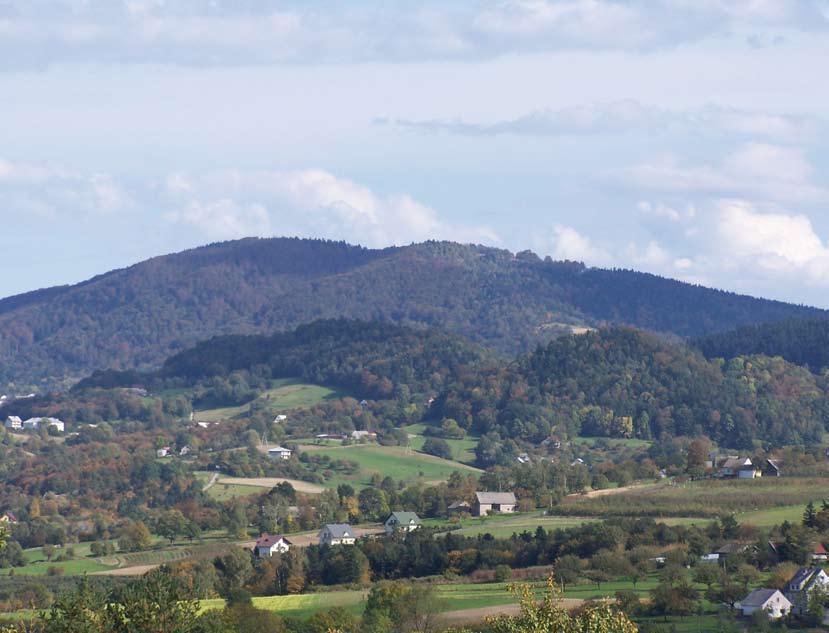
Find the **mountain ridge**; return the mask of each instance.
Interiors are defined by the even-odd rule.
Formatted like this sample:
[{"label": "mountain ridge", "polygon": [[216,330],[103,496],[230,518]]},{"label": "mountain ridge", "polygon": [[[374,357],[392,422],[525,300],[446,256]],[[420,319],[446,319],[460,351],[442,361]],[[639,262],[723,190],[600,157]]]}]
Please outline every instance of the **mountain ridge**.
[{"label": "mountain ridge", "polygon": [[221,242],[158,257],[100,275],[75,285],[43,289],[0,300],[0,388],[11,390],[64,388],[97,368],[153,368],[166,357],[214,335],[280,332],[324,317],[387,321],[417,327],[440,327],[507,354],[526,351],[573,326],[595,327],[614,322],[684,338],[697,337],[748,324],[792,318],[826,316],[827,311],[710,289],[635,271],[589,268],[578,262],[543,260],[527,250],[515,254],[498,248],[433,241],[374,250],[341,242],[292,238],[245,238],[237,241]]}]

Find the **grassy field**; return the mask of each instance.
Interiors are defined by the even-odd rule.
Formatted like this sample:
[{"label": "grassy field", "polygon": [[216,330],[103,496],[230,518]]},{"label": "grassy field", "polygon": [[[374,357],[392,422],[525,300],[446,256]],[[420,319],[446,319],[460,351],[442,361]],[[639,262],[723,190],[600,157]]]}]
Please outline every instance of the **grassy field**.
[{"label": "grassy field", "polygon": [[[92,557],[87,544],[72,546],[76,557],[71,560],[58,562],[54,560],[50,562],[46,560],[41,548],[25,549],[24,554],[27,561],[27,566],[13,568],[16,575],[27,575],[38,576],[47,574],[50,568],[62,569],[62,575],[70,576],[109,570],[115,566],[102,564]],[[55,558],[62,553],[62,549],[55,549]]]},{"label": "grassy field", "polygon": [[460,527],[452,533],[468,536],[475,536],[481,534],[490,534],[496,537],[509,537],[516,533],[527,531],[532,532],[540,525],[548,530],[576,527],[585,523],[598,521],[594,518],[546,516],[539,512],[529,513],[496,515],[478,518],[470,518],[458,521],[427,520],[423,523],[428,526],[443,526]]},{"label": "grassy field", "polygon": [[328,456],[333,459],[354,461],[359,465],[359,471],[352,476],[334,477],[325,484],[332,487],[344,482],[360,486],[369,486],[371,475],[376,473],[385,476],[390,476],[397,480],[407,481],[422,480],[428,482],[434,482],[446,480],[452,472],[459,471],[464,473],[481,471],[469,466],[420,453],[403,447],[370,445],[352,445],[348,446],[323,447],[306,446],[305,450],[309,453]]},{"label": "grassy field", "polygon": [[[283,411],[288,411],[292,409],[307,408],[317,405],[327,400],[342,398],[345,393],[336,389],[302,382],[295,379],[279,379],[272,382],[272,387],[259,396],[254,402],[258,405],[264,405],[267,410],[274,414]],[[194,420],[204,422],[214,422],[234,418],[245,414],[249,411],[251,403],[238,406],[198,410],[194,411]]]},{"label": "grassy field", "polygon": [[254,495],[261,494],[267,489],[260,486],[254,486],[234,484],[216,483],[208,489],[207,493],[209,497],[218,501],[222,502]]},{"label": "grassy field", "polygon": [[593,447],[598,443],[605,444],[609,446],[622,446],[628,448],[648,448],[653,442],[634,438],[604,438],[582,437],[576,437],[571,440],[573,444]]},{"label": "grassy field", "polygon": [[792,505],[753,511],[738,514],[736,517],[740,523],[748,523],[762,528],[766,528],[781,524],[785,521],[789,521],[790,523],[799,524],[802,520],[806,504]]},{"label": "grassy field", "polygon": [[773,521],[774,514],[769,511],[779,511],[781,516],[795,516],[795,507],[801,507],[811,500],[821,499],[829,487],[829,479],[816,477],[808,478],[793,478],[766,478],[754,480],[710,480],[691,482],[680,485],[663,485],[625,491],[610,495],[591,497],[569,497],[556,511],[562,514],[585,516],[717,517],[721,515],[735,513],[747,522]]}]

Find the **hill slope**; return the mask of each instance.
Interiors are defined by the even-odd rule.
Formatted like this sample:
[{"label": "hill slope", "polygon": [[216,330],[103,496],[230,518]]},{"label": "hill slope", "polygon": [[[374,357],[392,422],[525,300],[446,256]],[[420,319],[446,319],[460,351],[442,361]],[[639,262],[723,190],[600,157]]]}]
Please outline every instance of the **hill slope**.
[{"label": "hill slope", "polygon": [[113,271],[77,285],[45,290],[0,300],[0,388],[19,392],[30,386],[61,387],[97,368],[153,367],[170,354],[217,334],[271,332],[319,319],[343,317],[439,327],[508,353],[524,351],[573,325],[626,324],[681,336],[699,336],[747,324],[796,317],[814,317],[827,314],[820,310],[722,292],[631,271],[590,269],[578,263],[542,261],[533,254],[449,243],[430,243],[376,250],[317,240],[254,238],[217,244],[153,259],[122,270]]},{"label": "hill slope", "polygon": [[750,354],[764,354],[770,356],[780,356],[793,363],[807,366],[816,373],[829,366],[829,319],[789,319],[778,322],[743,326],[732,331],[709,335],[695,341],[695,345],[709,358],[720,357],[728,359],[736,356]]}]

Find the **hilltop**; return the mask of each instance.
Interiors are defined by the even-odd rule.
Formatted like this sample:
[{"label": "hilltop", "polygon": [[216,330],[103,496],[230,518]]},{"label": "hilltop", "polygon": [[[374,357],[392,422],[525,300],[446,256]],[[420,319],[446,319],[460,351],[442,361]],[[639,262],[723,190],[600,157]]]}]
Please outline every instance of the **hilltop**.
[{"label": "hilltop", "polygon": [[734,294],[632,271],[589,268],[580,263],[543,260],[528,251],[514,254],[506,250],[444,242],[433,242],[375,250],[335,242],[288,238],[248,239],[219,243],[153,259],[73,285],[41,290],[0,300],[0,388],[18,393],[31,388],[63,388],[95,369],[106,368],[155,368],[168,356],[215,335],[267,333],[286,330],[322,318],[341,318],[387,321],[409,326],[441,328],[510,355],[526,351],[574,327],[624,324],[679,337],[698,337],[744,325],[792,318],[824,316],[822,310]]}]

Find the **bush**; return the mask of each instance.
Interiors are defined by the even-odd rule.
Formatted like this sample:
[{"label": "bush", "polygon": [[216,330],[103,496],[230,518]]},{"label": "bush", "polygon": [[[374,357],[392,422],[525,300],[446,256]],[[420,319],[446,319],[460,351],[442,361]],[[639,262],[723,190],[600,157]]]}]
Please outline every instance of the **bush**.
[{"label": "bush", "polygon": [[496,566],[495,571],[495,577],[494,575],[495,582],[506,582],[511,579],[512,573],[512,569],[507,565],[501,565]]},{"label": "bush", "polygon": [[452,453],[451,448],[447,442],[440,438],[429,437],[425,441],[423,447],[422,452],[435,456],[450,460],[452,459]]}]

